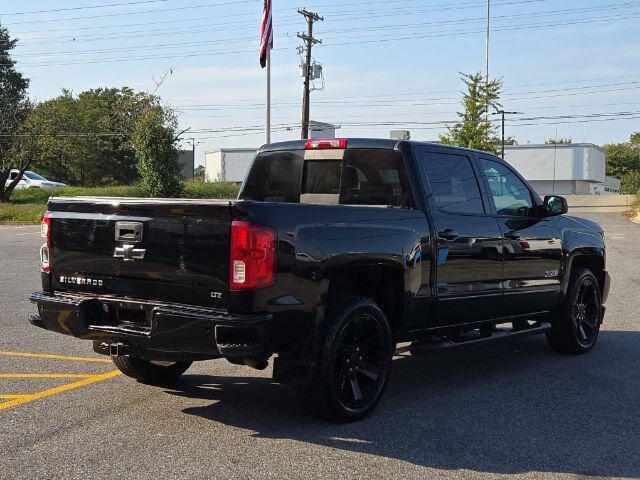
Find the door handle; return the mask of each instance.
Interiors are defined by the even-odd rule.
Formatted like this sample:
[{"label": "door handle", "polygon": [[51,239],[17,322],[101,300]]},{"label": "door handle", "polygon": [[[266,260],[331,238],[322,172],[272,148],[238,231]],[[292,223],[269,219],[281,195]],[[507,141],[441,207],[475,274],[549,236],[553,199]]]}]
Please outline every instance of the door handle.
[{"label": "door handle", "polygon": [[455,240],[458,236],[458,234],[453,230],[449,228],[445,229],[445,230],[438,233],[439,238],[440,238],[444,240]]},{"label": "door handle", "polygon": [[520,240],[521,236],[517,232],[513,231],[511,231],[504,234],[505,238],[512,240]]}]

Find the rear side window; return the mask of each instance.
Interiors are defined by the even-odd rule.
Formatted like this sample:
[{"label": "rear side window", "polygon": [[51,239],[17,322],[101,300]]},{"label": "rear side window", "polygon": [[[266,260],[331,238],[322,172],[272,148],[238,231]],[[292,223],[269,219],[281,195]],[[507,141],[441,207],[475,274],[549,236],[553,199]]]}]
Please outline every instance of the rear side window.
[{"label": "rear side window", "polygon": [[240,199],[302,203],[325,203],[336,204],[393,206],[412,208],[413,204],[409,183],[402,156],[397,151],[381,149],[348,149],[337,151],[333,159],[328,151],[326,157],[319,159],[310,153],[305,160],[305,151],[276,152],[261,154],[256,158],[240,195]]},{"label": "rear side window", "polygon": [[485,214],[481,193],[470,159],[464,155],[423,152],[420,167],[425,169],[437,208],[442,211],[450,213],[473,214]]},{"label": "rear side window", "polygon": [[378,149],[363,149],[359,150],[346,150],[343,166],[340,199],[340,204],[365,205],[385,205],[412,208],[413,204],[409,183],[402,156],[397,151]]}]

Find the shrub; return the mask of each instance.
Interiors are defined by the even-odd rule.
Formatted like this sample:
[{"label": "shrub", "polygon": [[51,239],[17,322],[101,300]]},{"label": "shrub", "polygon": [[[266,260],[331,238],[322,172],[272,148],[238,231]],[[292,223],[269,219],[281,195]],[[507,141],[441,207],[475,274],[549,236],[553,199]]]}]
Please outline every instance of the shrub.
[{"label": "shrub", "polygon": [[141,177],[140,187],[145,194],[151,197],[179,197],[183,192],[183,184],[177,150],[175,145],[176,141],[175,130],[171,125],[167,126],[162,112],[158,110],[150,110],[137,124],[132,138],[136,153],[138,171]]},{"label": "shrub", "polygon": [[635,195],[640,194],[640,171],[635,170],[625,173],[621,178],[621,193]]}]

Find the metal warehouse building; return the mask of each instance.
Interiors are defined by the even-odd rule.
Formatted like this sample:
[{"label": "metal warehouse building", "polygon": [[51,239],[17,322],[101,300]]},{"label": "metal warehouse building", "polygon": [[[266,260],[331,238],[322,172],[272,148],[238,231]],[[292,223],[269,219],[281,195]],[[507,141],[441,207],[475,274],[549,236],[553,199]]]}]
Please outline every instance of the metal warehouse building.
[{"label": "metal warehouse building", "polygon": [[205,152],[204,160],[205,174],[205,182],[233,182],[238,183],[242,182],[257,152],[257,148],[221,148],[219,149]]},{"label": "metal warehouse building", "polygon": [[596,145],[587,143],[577,144],[534,144],[505,146],[505,160],[517,169],[523,177],[529,181],[538,194],[542,196],[550,194],[569,195],[607,195],[620,193],[620,179],[605,176],[606,157],[604,150]]}]

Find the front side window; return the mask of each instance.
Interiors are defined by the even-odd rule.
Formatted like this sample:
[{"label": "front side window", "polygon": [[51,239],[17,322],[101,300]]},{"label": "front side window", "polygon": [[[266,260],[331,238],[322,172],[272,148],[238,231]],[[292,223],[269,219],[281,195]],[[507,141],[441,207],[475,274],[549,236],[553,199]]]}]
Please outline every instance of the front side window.
[{"label": "front side window", "polygon": [[439,210],[449,213],[472,214],[485,214],[480,189],[470,159],[464,155],[424,152],[421,161],[421,168],[424,168],[431,188],[436,206]]},{"label": "front side window", "polygon": [[487,180],[496,210],[498,215],[505,216],[528,216],[533,205],[530,189],[525,184],[511,169],[500,163],[491,160],[481,159],[482,170]]}]

